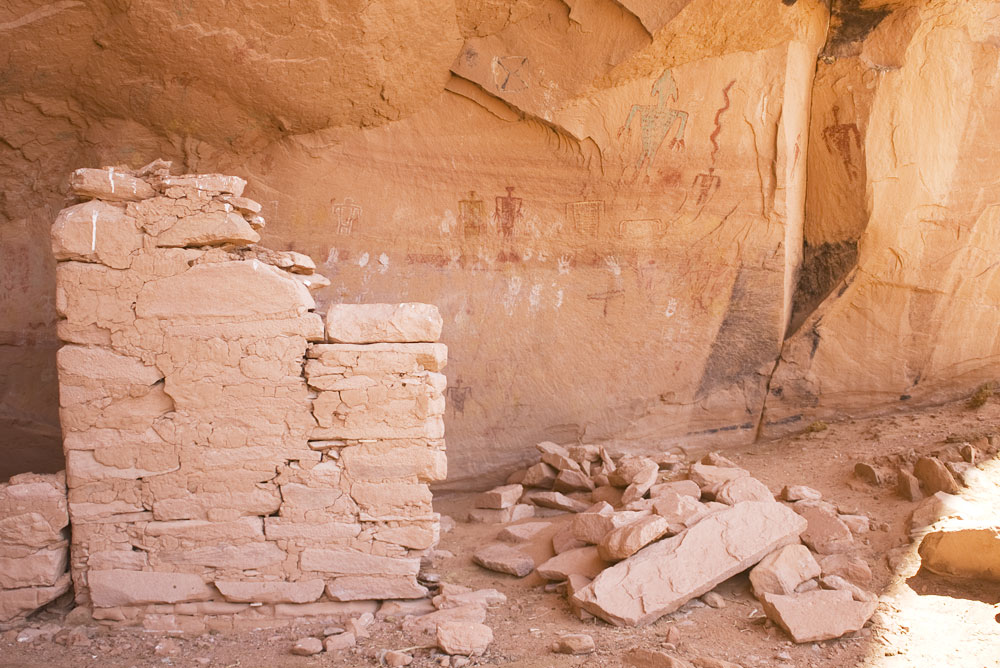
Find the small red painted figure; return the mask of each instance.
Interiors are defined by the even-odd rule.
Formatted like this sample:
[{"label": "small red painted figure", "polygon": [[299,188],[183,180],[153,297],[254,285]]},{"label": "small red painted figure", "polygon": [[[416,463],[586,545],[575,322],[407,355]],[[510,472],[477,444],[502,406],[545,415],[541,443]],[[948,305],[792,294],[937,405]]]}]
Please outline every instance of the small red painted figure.
[{"label": "small red painted figure", "polygon": [[692,184],[692,188],[697,195],[696,205],[700,206],[706,203],[713,197],[715,193],[721,186],[721,177],[714,174],[714,167],[709,167],[708,172],[698,174],[695,178]]},{"label": "small red painted figure", "polygon": [[523,214],[522,209],[523,199],[518,197],[513,196],[514,187],[506,186],[507,196],[497,196],[495,210],[493,216],[493,222],[497,227],[498,231],[504,238],[508,238],[512,237],[516,226],[523,218]]}]

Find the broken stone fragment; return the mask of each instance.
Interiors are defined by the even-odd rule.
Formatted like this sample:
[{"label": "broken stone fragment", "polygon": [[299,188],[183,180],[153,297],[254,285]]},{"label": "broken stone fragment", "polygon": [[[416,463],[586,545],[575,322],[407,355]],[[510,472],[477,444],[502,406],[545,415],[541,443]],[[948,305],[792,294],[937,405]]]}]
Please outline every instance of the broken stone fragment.
[{"label": "broken stone fragment", "polygon": [[252,244],[260,241],[260,236],[240,214],[223,210],[195,214],[178,219],[177,222],[156,235],[156,245],[162,247],[179,247],[212,246],[227,244]]},{"label": "broken stone fragment", "polygon": [[628,455],[621,458],[613,470],[606,471],[610,484],[622,488],[626,488],[637,480],[646,480],[651,475],[655,476],[659,469],[655,461],[646,457],[632,455]]},{"label": "broken stone fragment", "polygon": [[479,605],[483,607],[490,607],[506,603],[508,597],[494,589],[481,589],[483,590],[443,593],[436,596],[431,600],[436,609],[445,609],[468,605]]},{"label": "broken stone fragment", "polygon": [[846,591],[850,593],[855,601],[864,602],[874,601],[878,598],[873,593],[865,590],[842,577],[837,575],[829,575],[819,578],[819,585],[825,589]]},{"label": "broken stone fragment", "polygon": [[850,592],[841,590],[820,590],[790,595],[765,594],[762,600],[767,616],[787,632],[796,643],[813,642],[841,637],[845,634],[860,630],[872,615],[877,607],[877,601],[855,601]]},{"label": "broken stone fragment", "polygon": [[559,492],[539,492],[531,496],[531,502],[538,506],[577,513],[584,512],[590,507],[587,503],[574,499]]},{"label": "broken stone fragment", "polygon": [[473,561],[484,568],[498,572],[510,574],[519,577],[523,577],[531,573],[535,567],[534,561],[528,554],[512,546],[500,543],[495,543],[482,547],[473,554]]},{"label": "broken stone fragment", "polygon": [[595,486],[591,478],[579,471],[567,470],[561,470],[554,481],[553,490],[559,492],[592,491]]},{"label": "broken stone fragment", "polygon": [[512,522],[533,517],[535,513],[535,507],[527,504],[517,504],[507,508],[501,509],[495,509],[475,508],[470,510],[468,514],[468,521],[472,523],[478,523],[487,524],[492,523],[496,524]]},{"label": "broken stone fragment", "polygon": [[670,524],[667,519],[658,515],[649,515],[635,521],[613,529],[605,535],[598,545],[599,554],[603,560],[611,562],[624,559],[634,554],[647,545],[657,540],[666,534],[670,529]]},{"label": "broken stone fragment", "polygon": [[323,643],[323,647],[326,652],[331,653],[337,652],[352,648],[356,645],[356,637],[354,633],[350,632],[345,632],[326,637]]},{"label": "broken stone fragment", "polygon": [[855,464],[854,472],[856,477],[873,485],[880,486],[884,481],[884,475],[878,468],[865,462],[859,462]]},{"label": "broken stone fragment", "polygon": [[742,468],[732,460],[724,456],[717,452],[713,451],[708,453],[702,457],[701,462],[703,464],[719,467],[732,468]]},{"label": "broken stone fragment", "polygon": [[575,536],[572,523],[567,523],[551,537],[551,543],[553,551],[557,555],[568,551],[578,549],[586,546],[586,543]]},{"label": "broken stone fragment", "polygon": [[538,566],[536,570],[541,577],[553,581],[562,581],[568,579],[570,575],[581,575],[592,579],[608,565],[606,561],[601,558],[597,547],[591,546],[585,546],[560,553]]},{"label": "broken stone fragment", "polygon": [[973,510],[968,502],[958,496],[939,491],[926,498],[914,509],[909,522],[909,534],[915,538],[925,533],[926,528],[932,526],[941,520],[951,518],[971,517]]},{"label": "broken stone fragment", "polygon": [[727,481],[716,491],[716,501],[730,505],[745,501],[774,501],[774,497],[766,485],[751,476],[744,476]]},{"label": "broken stone fragment", "polygon": [[822,493],[810,487],[799,485],[786,486],[782,489],[781,498],[786,501],[792,502],[802,500],[822,500]]},{"label": "broken stone fragment", "polygon": [[801,501],[794,504],[794,511],[808,521],[808,528],[801,535],[802,542],[814,551],[820,554],[829,554],[847,551],[853,549],[854,545],[853,535],[850,529],[839,517],[836,512],[820,502]]},{"label": "broken stone fragment", "polygon": [[658,467],[648,466],[639,471],[632,477],[632,481],[625,490],[622,497],[621,503],[627,506],[630,504],[643,498],[658,479]]},{"label": "broken stone fragment", "polygon": [[539,462],[526,470],[521,484],[525,487],[530,487],[550,489],[555,481],[558,471],[551,466],[543,462]]},{"label": "broken stone fragment", "polygon": [[[564,448],[555,444],[545,442],[537,445],[541,452],[541,461],[551,466],[558,471],[573,471],[582,473],[582,468],[579,463],[569,456],[568,451]],[[543,451],[542,446],[547,446]]]},{"label": "broken stone fragment", "polygon": [[536,537],[539,533],[549,528],[553,524],[550,522],[524,522],[526,523],[517,524],[506,527],[497,534],[497,540],[508,543],[521,543],[529,541]]},{"label": "broken stone fragment", "polygon": [[778,549],[761,560],[750,572],[749,577],[755,595],[759,598],[765,593],[780,594],[791,594],[805,581],[820,576],[822,569],[806,546],[799,544],[791,544]]},{"label": "broken stone fragment", "polygon": [[564,634],[559,637],[552,647],[552,651],[555,653],[577,655],[589,654],[595,651],[595,643],[592,636],[584,634]]},{"label": "broken stone fragment", "polygon": [[443,321],[436,306],[422,303],[403,303],[399,304],[330,304],[326,316],[326,330],[328,339],[332,342],[357,344],[380,343],[402,343],[435,342],[440,338]]},{"label": "broken stone fragment", "polygon": [[291,653],[300,656],[310,656],[318,654],[323,651],[323,644],[322,640],[312,637],[299,639],[291,648]]},{"label": "broken stone fragment", "polygon": [[779,547],[794,542],[807,526],[807,521],[782,504],[770,502],[743,502],[711,515],[679,535],[652,544],[625,560],[604,570],[592,583],[575,595],[581,606],[589,612],[617,626],[636,626],[649,623],[677,609],[688,601],[709,591],[726,579],[748,568]]},{"label": "broken stone fragment", "polygon": [[580,513],[573,517],[572,524],[573,535],[580,541],[590,544],[599,544],[609,532],[613,530],[633,522],[649,514],[648,511],[621,511],[615,512],[609,505],[607,511]]},{"label": "broken stone fragment", "polygon": [[415,643],[419,643],[429,641],[433,642],[438,626],[444,623],[455,622],[464,622],[481,624],[486,618],[486,609],[478,605],[467,605],[438,610],[424,615],[407,617],[403,622],[402,627],[403,632]]},{"label": "broken stone fragment", "polygon": [[696,500],[700,499],[701,491],[698,484],[691,480],[682,480],[656,484],[649,489],[649,497],[655,499],[662,496],[671,496],[676,495],[693,497]]},{"label": "broken stone fragment", "polygon": [[664,652],[643,648],[634,648],[628,652],[622,657],[623,665],[627,668],[692,668],[689,663]]},{"label": "broken stone fragment", "polygon": [[217,197],[224,203],[231,205],[236,210],[249,215],[256,215],[261,213],[262,209],[262,205],[254,200],[245,197],[224,194]]},{"label": "broken stone fragment", "polygon": [[922,538],[918,551],[922,561],[922,566],[933,572],[944,575],[995,581],[1000,581],[1000,526],[978,524],[972,521],[952,521],[946,523],[940,528],[927,534]]},{"label": "broken stone fragment", "polygon": [[175,176],[169,175],[159,178],[159,185],[163,188],[175,188],[190,189],[212,194],[230,194],[237,197],[241,197],[247,182],[240,177],[218,174],[189,174]]},{"label": "broken stone fragment", "polygon": [[716,609],[721,609],[726,607],[727,603],[724,597],[716,592],[712,591],[703,595],[701,599],[707,606]]},{"label": "broken stone fragment", "polygon": [[840,553],[823,556],[819,561],[821,575],[825,577],[835,575],[859,585],[866,585],[872,581],[872,573],[866,561],[859,556]]},{"label": "broken stone fragment", "polygon": [[936,458],[930,457],[920,457],[914,465],[914,476],[919,479],[928,495],[943,492],[949,494],[957,494],[961,488],[943,462]]},{"label": "broken stone fragment", "polygon": [[498,487],[478,495],[475,499],[474,503],[477,508],[486,509],[504,509],[515,505],[522,495],[524,490],[522,486],[518,484],[512,484]]},{"label": "broken stone fragment", "polygon": [[709,507],[692,496],[673,494],[663,494],[655,499],[653,503],[653,512],[669,521],[671,533],[678,533],[685,528],[692,526],[710,513]]},{"label": "broken stone fragment", "polygon": [[697,463],[691,466],[689,472],[689,478],[698,485],[703,495],[710,499],[714,499],[717,491],[726,483],[737,478],[749,476],[749,472],[741,468],[721,467]]},{"label": "broken stone fragment", "polygon": [[905,469],[901,468],[897,472],[897,484],[896,489],[898,494],[903,498],[910,501],[920,501],[924,496],[921,490],[919,480],[911,473]]},{"label": "broken stone fragment", "polygon": [[565,583],[565,596],[572,614],[582,620],[593,619],[593,615],[581,608],[575,597],[575,594],[590,584],[592,579],[580,574],[570,574]]},{"label": "broken stone fragment", "polygon": [[444,652],[451,655],[476,656],[482,655],[493,640],[493,633],[491,628],[481,623],[459,621],[441,622],[437,628],[437,646]]},{"label": "broken stone fragment", "polygon": [[600,453],[600,447],[592,444],[579,445],[569,446],[567,449],[569,456],[579,463],[592,463],[599,462],[601,458]]},{"label": "broken stone fragment", "polygon": [[73,193],[79,197],[109,201],[138,201],[155,196],[156,192],[147,182],[125,171],[111,167],[100,169],[81,168],[74,171],[71,176],[69,185]]},{"label": "broken stone fragment", "polygon": [[846,524],[853,534],[860,534],[867,533],[870,529],[871,520],[867,516],[859,515],[842,514],[838,517]]},{"label": "broken stone fragment", "polygon": [[597,485],[591,495],[593,502],[605,502],[615,507],[620,507],[623,495],[623,490],[619,488],[606,484],[601,486],[595,477],[595,485]]}]

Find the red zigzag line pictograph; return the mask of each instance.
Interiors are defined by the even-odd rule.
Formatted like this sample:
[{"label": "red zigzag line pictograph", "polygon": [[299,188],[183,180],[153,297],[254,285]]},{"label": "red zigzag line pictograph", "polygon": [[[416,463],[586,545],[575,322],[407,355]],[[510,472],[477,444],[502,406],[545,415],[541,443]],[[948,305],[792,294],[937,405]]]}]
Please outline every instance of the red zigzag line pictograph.
[{"label": "red zigzag line pictograph", "polygon": [[717,112],[715,116],[715,128],[710,136],[710,140],[713,146],[711,154],[711,164],[715,164],[715,158],[716,154],[720,148],[717,139],[722,130],[721,117],[725,111],[730,108],[730,104],[729,91],[736,82],[736,80],[731,80],[723,90],[723,95],[725,103]]}]

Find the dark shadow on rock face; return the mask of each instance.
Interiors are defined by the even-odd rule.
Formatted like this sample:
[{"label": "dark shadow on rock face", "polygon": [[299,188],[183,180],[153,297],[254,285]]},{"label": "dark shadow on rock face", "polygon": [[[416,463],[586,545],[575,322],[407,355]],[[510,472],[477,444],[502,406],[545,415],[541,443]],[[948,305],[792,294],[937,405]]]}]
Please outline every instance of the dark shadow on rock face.
[{"label": "dark shadow on rock face", "polygon": [[912,590],[922,596],[938,596],[977,601],[992,605],[1000,604],[1000,582],[991,582],[986,580],[961,578],[936,574],[923,567],[906,581]]}]

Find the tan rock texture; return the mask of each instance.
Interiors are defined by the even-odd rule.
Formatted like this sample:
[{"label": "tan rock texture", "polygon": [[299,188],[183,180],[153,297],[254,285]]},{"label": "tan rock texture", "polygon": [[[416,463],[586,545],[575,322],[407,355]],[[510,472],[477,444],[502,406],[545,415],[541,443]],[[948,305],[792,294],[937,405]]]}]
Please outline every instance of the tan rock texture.
[{"label": "tan rock texture", "polygon": [[[171,226],[166,204],[154,235],[164,244],[262,241],[315,257],[331,283],[292,271],[317,289],[319,304],[426,302],[450,324],[442,336],[454,353],[446,417],[454,443],[450,486],[490,485],[527,457],[531,443],[617,440],[624,449],[681,441],[692,446],[750,441],[845,412],[854,415],[946,399],[993,378],[998,314],[992,249],[997,210],[987,195],[998,176],[994,160],[996,6],[988,0],[863,3],[877,18],[858,30],[840,30],[827,2],[624,1],[620,2],[386,0],[254,5],[98,1],[10,4],[0,11],[0,39],[6,48],[0,109],[0,416],[18,467],[59,471],[56,361],[58,310],[46,229],[70,187],[101,206],[96,244],[85,227],[93,208],[85,202],[58,252],[120,271],[136,249],[133,231],[106,238],[109,223],[156,188],[196,190],[212,228],[205,239]],[[163,155],[190,171],[241,177],[145,182],[128,170]],[[73,169],[100,164],[123,165],[104,173]]]},{"label": "tan rock texture", "polygon": [[[417,330],[395,327],[398,312],[434,314],[434,306],[413,304],[375,308],[341,304],[338,316],[387,335],[363,344],[326,343],[324,325],[310,291],[324,285],[307,256],[252,246],[265,222],[255,202],[241,197],[246,181],[222,174],[173,175],[167,162],[154,162],[142,170],[91,169],[76,173],[70,183],[79,196],[93,199],[60,212],[52,229],[59,331],[65,345],[57,352],[61,416],[67,465],[68,511],[73,523],[71,563],[77,602],[92,605],[98,618],[147,624],[168,615],[181,626],[199,616],[215,618],[222,628],[253,605],[256,618],[339,614],[355,602],[425,597],[427,590],[416,582],[420,555],[438,543],[439,518],[431,506],[430,483],[446,477],[443,430],[446,348]],[[19,571],[35,586],[51,587],[65,568],[65,553],[50,547],[20,559]],[[35,524],[62,528],[46,515]]]},{"label": "tan rock texture", "polygon": [[65,474],[54,474],[21,474],[0,485],[0,623],[9,622],[28,615],[66,592],[71,586],[67,568],[69,557],[67,495]]},{"label": "tan rock texture", "polygon": [[575,594],[574,598],[588,612],[618,626],[634,626],[647,624],[675,610],[688,601],[709,591],[724,580],[752,566],[777,548],[795,542],[808,523],[781,503],[752,501],[740,503],[708,517],[676,536],[655,543],[600,573],[592,583]]}]

